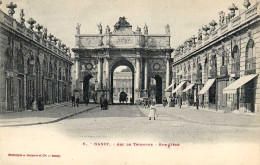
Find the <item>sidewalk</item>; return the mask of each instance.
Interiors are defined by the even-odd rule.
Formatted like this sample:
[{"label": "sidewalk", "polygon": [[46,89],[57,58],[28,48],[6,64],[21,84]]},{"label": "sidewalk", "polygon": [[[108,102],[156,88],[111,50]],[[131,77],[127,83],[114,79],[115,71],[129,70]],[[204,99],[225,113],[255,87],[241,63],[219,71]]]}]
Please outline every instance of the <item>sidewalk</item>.
[{"label": "sidewalk", "polygon": [[26,110],[19,112],[12,112],[0,114],[0,127],[11,126],[22,126],[27,125],[44,124],[53,122],[61,120],[82,112],[95,107],[100,106],[96,104],[90,104],[87,106],[84,104],[80,104],[79,107],[72,107],[70,103],[65,103],[67,104],[62,104],[57,106],[53,106],[45,107],[45,111],[30,111]]},{"label": "sidewalk", "polygon": [[[193,106],[189,107],[184,107],[180,109],[176,107],[165,107],[165,108],[161,105],[157,105],[157,113],[158,117],[167,115],[168,117],[173,116],[190,122],[202,124],[218,125],[227,126],[231,126],[252,127],[260,127],[260,115],[256,114],[257,115],[248,115],[229,113],[225,113],[222,111],[214,111],[210,109],[205,108],[201,108],[198,110],[194,107]],[[148,116],[149,112],[149,109],[145,109],[141,107],[140,108],[140,109],[144,114]]]}]

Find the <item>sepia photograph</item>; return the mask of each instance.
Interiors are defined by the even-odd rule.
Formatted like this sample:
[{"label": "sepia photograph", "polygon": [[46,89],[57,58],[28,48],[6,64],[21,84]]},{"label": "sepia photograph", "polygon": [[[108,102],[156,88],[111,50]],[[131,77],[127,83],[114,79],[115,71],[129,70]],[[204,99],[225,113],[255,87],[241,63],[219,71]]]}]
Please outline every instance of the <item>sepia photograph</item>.
[{"label": "sepia photograph", "polygon": [[0,165],[104,165],[171,165],[175,164],[182,165],[198,164],[203,165],[260,165],[260,1],[254,0],[93,0],[0,0]]}]

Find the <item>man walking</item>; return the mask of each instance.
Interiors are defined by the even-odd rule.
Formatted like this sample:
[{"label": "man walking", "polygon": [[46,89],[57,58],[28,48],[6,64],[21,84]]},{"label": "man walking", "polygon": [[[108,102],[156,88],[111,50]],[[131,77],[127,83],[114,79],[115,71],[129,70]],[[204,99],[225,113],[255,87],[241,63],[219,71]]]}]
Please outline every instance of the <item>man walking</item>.
[{"label": "man walking", "polygon": [[77,108],[79,105],[79,98],[77,96],[76,103]]},{"label": "man walking", "polygon": [[74,94],[71,98],[72,102],[72,107],[75,107],[75,98]]},{"label": "man walking", "polygon": [[179,94],[178,99],[178,105],[181,110],[182,102],[182,98]]}]

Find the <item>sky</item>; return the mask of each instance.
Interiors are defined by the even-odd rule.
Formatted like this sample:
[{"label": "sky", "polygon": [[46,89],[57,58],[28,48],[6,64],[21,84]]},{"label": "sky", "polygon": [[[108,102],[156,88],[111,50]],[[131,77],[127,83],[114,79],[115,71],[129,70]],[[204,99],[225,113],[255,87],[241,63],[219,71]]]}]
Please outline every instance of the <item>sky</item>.
[{"label": "sky", "polygon": [[[165,34],[165,25],[169,23],[171,30],[171,44],[172,48],[175,48],[193,35],[197,35],[198,29],[207,24],[214,19],[218,23],[218,13],[222,10],[227,13],[229,13],[228,7],[234,2],[240,10],[244,10],[243,4],[244,0],[164,0],[11,0],[18,6],[14,15],[14,16],[18,21],[21,8],[25,10],[25,17],[26,21],[31,17],[36,20],[36,22],[48,28],[48,32],[60,39],[64,43],[72,49],[75,45],[76,24],[81,23],[81,34],[97,34],[98,32],[97,24],[101,23],[103,26],[103,30],[108,24],[112,30],[114,25],[118,21],[119,17],[125,16],[128,22],[133,26],[133,30],[136,30],[137,25],[143,29],[145,22],[148,26],[149,30],[149,34]],[[2,0],[3,3],[0,8],[7,13],[6,5],[12,1],[10,0]],[[256,3],[256,0],[250,0],[252,5]]]}]

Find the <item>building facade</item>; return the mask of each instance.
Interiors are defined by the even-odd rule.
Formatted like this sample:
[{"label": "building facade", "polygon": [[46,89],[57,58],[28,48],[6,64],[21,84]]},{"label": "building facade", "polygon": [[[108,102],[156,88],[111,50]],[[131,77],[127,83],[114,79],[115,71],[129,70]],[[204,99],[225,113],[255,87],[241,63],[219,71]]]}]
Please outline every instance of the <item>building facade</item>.
[{"label": "building facade", "polygon": [[190,104],[198,102],[201,105],[218,110],[224,110],[228,111],[239,110],[243,112],[260,112],[260,48],[260,18],[260,2],[250,6],[250,3],[244,3],[245,8],[238,11],[238,7],[233,4],[229,7],[230,13],[226,14],[223,11],[219,13],[219,22],[212,21],[207,25],[203,26],[199,31],[197,36],[194,36],[187,40],[175,50],[173,55],[174,61],[172,66],[173,70],[172,94],[182,96],[184,101]]},{"label": "building facade", "polygon": [[125,92],[130,98],[132,95],[132,72],[115,72],[114,75],[113,79],[115,86],[114,84],[113,94],[114,100],[119,100],[119,96],[121,92]]},{"label": "building facade", "polygon": [[114,26],[114,32],[110,31],[110,27],[106,26],[104,34],[103,31],[102,24],[98,25],[98,34],[92,35],[80,33],[80,24],[76,27],[77,31],[76,38],[76,47],[72,49],[75,54],[76,62],[75,60],[76,74],[75,78],[76,84],[76,89],[81,99],[88,98],[88,87],[90,79],[94,79],[96,83],[96,88],[97,98],[99,98],[105,91],[112,101],[113,103],[113,90],[115,86],[113,79],[115,69],[120,66],[126,66],[130,68],[133,74],[132,79],[132,96],[130,96],[136,104],[142,97],[148,97],[150,84],[152,78],[156,79],[157,88],[156,99],[158,103],[161,103],[162,98],[164,95],[164,89],[169,86],[171,79],[170,77],[171,73],[171,56],[172,50],[170,46],[170,29],[169,25],[165,25],[165,34],[153,35],[148,33],[148,26],[145,25],[142,32],[140,27],[137,26],[135,32],[129,22],[127,22],[125,17],[120,17],[118,22]]},{"label": "building facade", "polygon": [[[0,86],[0,112],[11,111],[18,111],[32,108],[32,103],[40,97],[42,98],[45,104],[50,104],[68,101],[71,96],[71,76],[70,70],[72,63],[70,60],[69,48],[59,40],[51,34],[47,35],[47,29],[38,24],[35,27],[36,21],[31,18],[25,21],[23,8],[21,9],[19,23],[13,16],[18,5],[11,3],[6,6],[9,8],[8,14],[4,13],[0,8]],[[30,26],[28,27],[24,24],[27,22]]]}]

